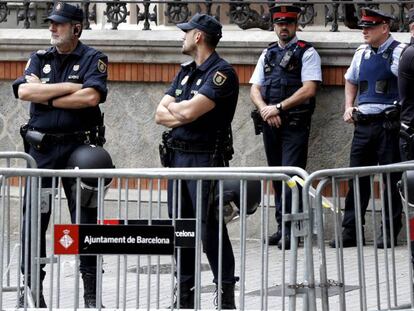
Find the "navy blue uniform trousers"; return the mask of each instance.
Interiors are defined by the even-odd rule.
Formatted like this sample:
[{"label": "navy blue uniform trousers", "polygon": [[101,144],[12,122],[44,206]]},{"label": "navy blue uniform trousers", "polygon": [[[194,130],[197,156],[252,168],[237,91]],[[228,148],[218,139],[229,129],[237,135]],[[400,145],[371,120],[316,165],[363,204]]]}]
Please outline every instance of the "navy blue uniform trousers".
[{"label": "navy blue uniform trousers", "polygon": [[[201,214],[202,222],[202,236],[203,250],[206,254],[214,276],[213,282],[218,283],[218,260],[219,230],[219,224],[215,216],[214,210],[215,206],[209,206],[209,199],[212,189],[212,182],[208,181],[202,181],[202,203]],[[181,184],[181,218],[196,218],[197,180],[183,180]],[[212,167],[212,154],[189,153],[173,150],[171,167]],[[232,246],[228,234],[226,226],[223,226],[222,263],[222,282],[227,283],[234,284],[236,280],[234,276],[235,262]],[[195,264],[195,248],[181,248],[181,262],[176,264],[180,266],[180,282],[189,284],[190,286],[194,286]],[[170,180],[168,184],[168,204],[169,216],[172,217],[173,208],[173,181]],[[176,217],[178,217],[178,186],[177,184],[176,201]]]},{"label": "navy blue uniform trousers", "polygon": [[[399,129],[388,130],[383,128],[384,120],[378,120],[366,123],[357,123],[355,127],[350,156],[350,167],[382,165],[390,164],[400,162],[399,145]],[[397,183],[401,176],[401,173],[394,173],[390,175],[391,187],[392,216],[393,222],[394,232],[398,233],[402,227],[401,218],[402,206],[397,187]],[[345,213],[342,226],[346,228],[355,229],[356,223],[354,192],[353,181],[349,180],[349,190],[346,197],[345,204]],[[359,178],[360,186],[360,201],[362,221],[363,226],[365,222],[364,217],[369,201],[371,193],[369,176]],[[389,199],[388,194],[386,177],[384,174],[384,191],[385,205],[388,206]],[[386,213],[386,226],[389,227],[389,212],[387,208]]]},{"label": "navy blue uniform trousers", "polygon": [[[303,120],[303,124],[289,125],[288,119],[284,118],[282,121],[282,126],[279,128],[269,126],[267,122],[263,122],[263,138],[267,161],[269,166],[295,166],[305,169],[307,162],[308,144],[311,119]],[[276,219],[280,229],[282,222],[282,182],[274,181],[273,183],[273,187],[275,191],[275,205],[276,209],[275,214]],[[291,192],[289,187],[285,187],[285,213],[290,215],[291,209]],[[286,234],[289,234],[290,227],[290,223],[286,223]]]},{"label": "navy blue uniform trousers", "polygon": [[[53,169],[64,169],[71,154],[80,144],[53,144],[46,147],[44,151],[40,152],[31,147],[28,152],[36,161],[38,168]],[[62,182],[66,196],[68,200],[68,205],[72,223],[76,223],[76,195],[71,187],[75,184],[75,179],[63,178]],[[49,209],[41,214],[40,243],[40,257],[46,257],[46,232],[49,222],[51,214],[51,204]],[[80,256],[80,272],[87,273],[96,274],[96,256]],[[87,223],[96,224],[97,220],[97,212],[96,208],[91,208],[81,207],[81,223]],[[21,268],[23,274],[24,270],[25,257],[24,252],[26,217],[25,217],[27,209],[25,204],[23,210],[22,241],[22,259]],[[52,188],[52,183],[51,178],[42,178],[41,188]],[[40,279],[43,280],[45,275],[44,266],[41,264]],[[26,281],[30,284],[30,264],[29,269],[25,276]],[[29,221],[30,224],[30,216]]]}]

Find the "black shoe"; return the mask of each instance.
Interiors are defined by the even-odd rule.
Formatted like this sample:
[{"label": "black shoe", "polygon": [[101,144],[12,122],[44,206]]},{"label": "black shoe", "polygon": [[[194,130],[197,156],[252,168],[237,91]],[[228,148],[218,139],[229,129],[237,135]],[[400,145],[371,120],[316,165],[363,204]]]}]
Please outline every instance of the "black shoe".
[{"label": "black shoe", "polygon": [[[285,236],[284,240],[285,246],[285,250],[290,250],[291,242],[290,233],[286,235]],[[278,247],[281,251],[283,246],[283,241],[281,238],[280,241],[278,243]]]},{"label": "black shoe", "polygon": [[[36,297],[33,297],[35,301],[35,308],[47,308],[44,297],[42,292],[40,292],[39,295],[39,304],[36,303]],[[24,308],[24,291],[21,291],[20,294],[17,308]],[[26,306],[29,307],[31,306]]]},{"label": "black shoe", "polygon": [[[355,247],[357,246],[357,242],[356,231],[354,228],[345,228],[342,233],[342,242],[343,248]],[[331,240],[329,244],[331,248],[336,248],[336,242],[334,238],[333,240]],[[363,244],[365,247],[365,240],[364,231],[362,232],[363,238]]]},{"label": "black shoe", "polygon": [[[179,308],[182,309],[194,309],[194,287],[193,285],[189,285],[185,283],[181,283],[180,286],[180,299]],[[172,307],[168,307],[168,309],[178,309],[178,301],[177,296]],[[176,297],[178,290],[177,285],[174,290],[174,294]]]},{"label": "black shoe", "polygon": [[[282,235],[281,230],[279,230],[270,236],[269,237],[268,241],[268,245],[278,245],[278,244],[280,240]],[[266,243],[266,239],[264,239],[264,243]]]},{"label": "black shoe", "polygon": [[[235,286],[234,284],[224,283],[222,283],[222,289],[221,287],[222,292],[221,299],[221,309],[236,309],[235,300],[234,290]],[[217,310],[218,308],[218,288],[216,284],[216,287],[214,303],[216,307]]]},{"label": "black shoe", "polygon": [[[377,248],[382,249],[384,249],[384,245],[383,232],[381,228],[380,234],[377,239]],[[387,248],[391,248],[391,241],[390,236],[387,231],[387,235],[386,242]],[[394,247],[398,245],[397,241],[398,233],[394,234]]]},{"label": "black shoe", "polygon": [[[95,309],[97,305],[96,298],[96,275],[91,273],[82,273],[82,276],[84,288],[84,308],[91,308]],[[101,308],[105,308],[106,307],[101,304]]]}]

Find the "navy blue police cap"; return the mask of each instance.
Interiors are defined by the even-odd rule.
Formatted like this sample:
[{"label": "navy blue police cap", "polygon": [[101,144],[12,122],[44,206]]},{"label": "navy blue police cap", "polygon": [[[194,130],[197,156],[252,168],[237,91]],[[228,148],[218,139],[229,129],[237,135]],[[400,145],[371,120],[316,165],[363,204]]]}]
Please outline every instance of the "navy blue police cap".
[{"label": "navy blue police cap", "polygon": [[74,21],[82,22],[83,20],[83,10],[77,7],[67,3],[61,2],[57,2],[54,6],[54,7],[51,13],[45,20],[45,22],[49,21],[53,21],[57,23],[66,23]]},{"label": "navy blue police cap", "polygon": [[297,22],[299,13],[301,13],[301,8],[297,6],[291,5],[277,5],[271,8],[270,9],[272,23],[295,23]]},{"label": "navy blue police cap", "polygon": [[218,20],[211,16],[205,14],[201,14],[197,13],[191,18],[189,22],[177,24],[177,27],[186,32],[193,29],[198,29],[208,34],[221,38],[222,34],[222,26]]},{"label": "navy blue police cap", "polygon": [[395,20],[393,16],[382,11],[369,8],[361,8],[361,19],[358,25],[359,26],[363,28],[376,26],[382,24],[386,24],[390,23],[391,20]]}]

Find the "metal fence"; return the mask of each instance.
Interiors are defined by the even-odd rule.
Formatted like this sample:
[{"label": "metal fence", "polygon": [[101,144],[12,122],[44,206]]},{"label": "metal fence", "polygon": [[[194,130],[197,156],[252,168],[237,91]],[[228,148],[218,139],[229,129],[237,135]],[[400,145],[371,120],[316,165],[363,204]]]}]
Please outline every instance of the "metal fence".
[{"label": "metal fence", "polygon": [[[196,13],[200,12],[215,16],[220,20],[229,20],[229,24],[235,24],[242,29],[257,28],[267,30],[271,29],[269,9],[275,3],[263,0],[216,0],[212,1],[190,0],[180,1],[158,0],[140,0],[116,1],[95,0],[89,1],[81,0],[69,1],[80,4],[84,9],[86,17],[84,23],[86,30],[90,28],[91,23],[96,23],[99,14],[103,14],[106,22],[112,24],[112,29],[117,29],[121,23],[126,23],[130,16],[138,24],[143,23],[143,30],[150,30],[151,25],[155,26],[165,15],[167,24],[175,24],[187,21]],[[324,16],[324,25],[331,25],[330,31],[337,31],[340,22],[351,28],[355,28],[358,20],[358,8],[365,6],[377,8],[381,5],[395,17],[395,22],[392,30],[404,31],[408,30],[407,19],[408,9],[412,7],[412,1],[404,0],[357,0],[351,1],[345,0],[341,1],[335,0],[286,0],[277,2],[282,3],[301,5],[302,11],[299,22],[303,27],[313,24],[316,16]],[[53,1],[36,0],[28,1],[11,0],[0,2],[0,23],[6,22],[9,15],[14,11],[18,23],[23,23],[25,28],[30,28],[32,23],[39,21],[40,25],[53,7]],[[97,8],[103,3],[106,7],[103,11]]]},{"label": "metal fence", "polygon": [[[218,215],[220,225],[224,216],[224,188],[227,180],[238,181],[240,187],[239,200],[239,220],[228,225],[236,258],[236,275],[240,277],[236,292],[236,304],[239,309],[272,309],[276,306],[292,310],[307,305],[307,293],[295,291],[297,284],[303,284],[313,261],[304,250],[297,248],[297,238],[309,232],[307,212],[299,212],[299,190],[290,176],[297,175],[304,179],[307,174],[302,169],[286,167],[282,168],[161,169],[113,170],[51,170],[4,168],[0,170],[2,176],[0,218],[0,249],[7,249],[7,242],[12,248],[21,242],[21,214],[9,218],[5,216],[8,210],[21,210],[24,199],[23,183],[13,188],[10,195],[5,190],[5,181],[14,177],[35,179],[40,186],[45,178],[52,178],[52,187],[48,190],[52,195],[51,207],[52,214],[47,235],[47,258],[40,258],[39,238],[31,239],[32,283],[31,289],[23,282],[20,271],[19,246],[8,257],[2,252],[0,270],[4,282],[0,283],[0,309],[15,308],[19,303],[19,291],[25,292],[24,301],[25,307],[33,307],[35,301],[39,301],[39,293],[41,289],[49,309],[84,307],[81,302],[82,290],[79,275],[79,255],[55,255],[57,242],[53,231],[54,225],[71,223],[61,185],[64,178],[74,178],[76,182],[76,214],[80,215],[81,201],[81,179],[87,177],[98,178],[97,200],[98,222],[103,234],[114,220],[130,225],[139,220],[144,221],[147,228],[156,225],[157,221],[167,219],[165,191],[161,189],[161,179],[171,180],[174,188],[180,193],[182,180],[197,180],[197,196],[201,197],[202,181],[217,180]],[[177,269],[173,255],[127,254],[114,249],[111,255],[106,253],[97,255],[98,272],[97,283],[97,306],[104,304],[106,308],[164,309],[174,304],[174,274]],[[292,190],[293,213],[284,217],[285,221],[292,221],[292,247],[290,251],[274,251],[262,242],[269,233],[269,224],[273,224],[273,216],[269,212],[271,201],[270,183],[275,180],[281,181]],[[195,309],[214,309],[213,300],[215,287],[211,281],[212,276],[205,257],[202,253],[201,237],[201,199],[197,202],[195,244],[196,255],[195,284]],[[259,221],[260,239],[249,238],[249,222],[246,203],[249,199],[248,181],[259,181],[261,206],[254,216]],[[40,187],[31,192],[37,195],[37,219],[31,223],[36,225],[32,236],[39,236],[42,191]],[[112,189],[105,195],[104,183],[109,177],[116,181],[117,189]],[[41,287],[40,282],[40,264],[46,264],[46,276]],[[219,272],[222,268],[222,248],[219,246]],[[173,214],[173,224],[181,220],[180,214]],[[178,195],[172,198],[176,205],[181,205]],[[221,224],[219,244],[221,246],[223,229]],[[148,188],[142,186],[143,180],[148,180]],[[11,200],[11,205],[4,204],[5,200]],[[131,181],[137,186],[130,189]],[[75,223],[81,223],[78,215]],[[25,265],[23,276],[29,267]],[[30,245],[23,245],[27,251]],[[219,277],[218,288],[222,285]],[[180,257],[180,247],[176,252]]]},{"label": "metal fence", "polygon": [[[309,175],[301,169],[289,167],[166,169],[60,170],[1,168],[0,209],[0,274],[2,278],[0,285],[0,309],[14,309],[24,293],[23,300],[26,307],[35,307],[41,289],[49,309],[81,308],[83,291],[79,275],[79,255],[59,255],[55,245],[68,242],[68,236],[56,235],[55,225],[71,223],[62,187],[62,179],[74,177],[76,189],[76,214],[80,215],[82,196],[82,179],[87,178],[98,178],[97,197],[97,225],[101,235],[110,227],[117,231],[139,224],[145,228],[156,227],[168,220],[166,192],[161,181],[167,179],[178,193],[171,198],[174,205],[180,207],[183,180],[197,180],[197,202],[195,224],[195,309],[215,309],[213,302],[216,287],[211,281],[212,275],[201,244],[201,202],[203,181],[217,180],[216,196],[217,216],[219,220],[219,272],[222,268],[223,221],[227,209],[226,182],[236,180],[238,213],[238,220],[227,224],[236,259],[236,275],[241,278],[236,284],[236,305],[239,310],[257,309],[296,310],[373,310],[414,308],[412,261],[410,237],[410,219],[413,214],[407,202],[403,204],[403,226],[397,246],[392,238],[390,248],[379,249],[377,245],[380,231],[386,236],[385,228],[381,226],[392,209],[390,186],[396,174],[401,175],[403,186],[399,188],[404,198],[412,190],[407,188],[407,171],[414,170],[413,162],[385,166],[323,170]],[[103,250],[97,253],[98,276],[97,281],[97,305],[118,309],[166,309],[173,305],[177,294],[175,287],[179,270],[173,254],[161,255],[141,249],[134,254],[114,246],[113,251]],[[284,222],[292,222],[292,239],[291,250],[279,250],[264,244],[273,226],[271,181],[283,181],[283,192],[288,186],[292,191],[292,213],[283,215]],[[48,190],[52,197],[50,204],[52,214],[47,235],[47,257],[40,259],[39,238],[32,239],[21,247],[22,211],[25,202],[37,207],[37,213],[32,213],[32,236],[39,236],[42,194],[41,184],[47,178],[52,178],[52,186]],[[341,232],[343,198],[339,187],[346,181],[353,183],[357,229],[357,247],[343,248]],[[369,206],[364,227],[360,210],[361,182],[367,180],[373,198]],[[257,212],[249,216],[249,181],[258,181],[261,202]],[[37,273],[30,289],[24,282],[23,276],[29,268]],[[30,250],[32,254],[21,272],[21,249]],[[181,214],[173,212],[171,224],[177,231],[183,218]],[[46,277],[40,287],[40,264],[46,264]],[[303,210],[299,209],[299,183],[303,183]],[[106,192],[104,182],[111,178],[117,187]],[[176,244],[175,253],[179,259],[184,246]],[[333,239],[337,247],[331,248],[327,242]],[[11,178],[17,178],[22,182],[10,184]],[[218,287],[222,287],[222,279],[218,278]],[[390,225],[391,236],[396,228]],[[75,223],[82,225],[78,215]],[[7,154],[10,160],[17,154]],[[24,192],[26,182],[30,187]],[[323,193],[332,199],[323,198]]]},{"label": "metal fence", "polygon": [[[317,237],[318,256],[315,260],[316,283],[321,299],[318,310],[374,310],[409,309],[414,308],[413,291],[413,281],[411,251],[410,234],[409,219],[412,215],[413,211],[409,208],[406,199],[403,204],[404,218],[403,225],[398,242],[391,238],[388,247],[379,249],[376,243],[383,242],[386,246],[386,240],[379,241],[378,236],[386,237],[386,213],[391,217],[393,208],[391,197],[391,182],[396,175],[402,176],[403,186],[400,190],[403,197],[407,198],[408,191],[414,191],[407,188],[406,171],[414,169],[414,163],[407,163],[383,166],[354,168],[345,168],[324,170],[315,172],[309,176],[302,191],[306,194],[313,183],[318,182],[314,201],[305,200],[303,205],[314,208],[315,215],[313,223],[314,231]],[[355,208],[357,235],[357,246],[349,248],[344,245],[342,239],[342,211],[344,203],[340,195],[340,185],[345,181],[350,181],[354,188],[354,196],[349,198],[355,202]],[[372,198],[368,210],[365,216],[366,220],[363,227],[363,216],[361,212],[362,181],[364,177],[368,182]],[[328,210],[323,207],[322,200],[322,193],[329,185],[332,189],[332,200],[334,208]],[[398,233],[398,228],[393,228],[393,222],[390,222],[391,237]],[[333,239],[334,248],[326,245],[326,240]],[[326,235],[329,227],[333,228],[331,237]],[[371,233],[367,228],[372,228]]]}]

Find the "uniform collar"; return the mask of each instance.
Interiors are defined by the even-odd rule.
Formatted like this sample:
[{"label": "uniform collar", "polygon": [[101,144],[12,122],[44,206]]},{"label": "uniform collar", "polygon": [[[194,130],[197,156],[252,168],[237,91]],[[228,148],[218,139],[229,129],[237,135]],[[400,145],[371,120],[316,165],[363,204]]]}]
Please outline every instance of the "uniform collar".
[{"label": "uniform collar", "polygon": [[219,57],[219,55],[214,51],[198,68],[198,70],[202,71],[206,71]]},{"label": "uniform collar", "polygon": [[180,65],[184,68],[188,68],[190,67],[192,68],[196,68],[201,71],[206,71],[219,57],[218,53],[214,51],[199,67],[196,67],[196,64],[194,60],[183,63]]},{"label": "uniform collar", "polygon": [[286,47],[281,47],[279,43],[278,41],[278,47],[282,49],[284,49],[288,48],[297,43],[298,39],[296,35],[291,41],[289,41],[287,45],[284,46]]},{"label": "uniform collar", "polygon": [[[69,54],[66,55],[73,55],[79,57],[83,55],[84,54],[84,50],[85,46],[79,41],[75,49]],[[57,50],[55,46],[52,46],[50,52],[54,54],[58,54]]]},{"label": "uniform collar", "polygon": [[[378,54],[383,53],[391,44],[394,40],[394,38],[390,35],[388,39],[378,48],[377,53]],[[373,47],[369,46],[371,50],[373,49],[371,48]]]}]

